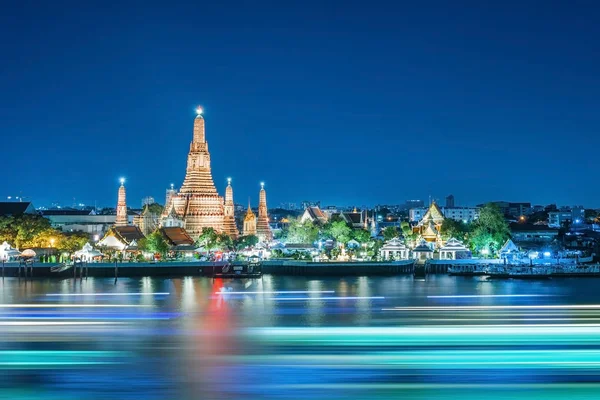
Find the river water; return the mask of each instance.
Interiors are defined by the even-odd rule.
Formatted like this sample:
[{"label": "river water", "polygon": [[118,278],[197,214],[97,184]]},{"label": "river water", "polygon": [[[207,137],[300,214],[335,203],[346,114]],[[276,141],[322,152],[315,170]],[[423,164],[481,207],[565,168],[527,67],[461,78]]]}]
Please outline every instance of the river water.
[{"label": "river water", "polygon": [[215,280],[208,278],[154,279],[102,279],[28,280],[7,277],[0,282],[0,399],[393,399],[592,399],[600,397],[600,279],[498,280],[438,275],[420,281],[408,276],[335,278],[273,277],[251,280]]}]

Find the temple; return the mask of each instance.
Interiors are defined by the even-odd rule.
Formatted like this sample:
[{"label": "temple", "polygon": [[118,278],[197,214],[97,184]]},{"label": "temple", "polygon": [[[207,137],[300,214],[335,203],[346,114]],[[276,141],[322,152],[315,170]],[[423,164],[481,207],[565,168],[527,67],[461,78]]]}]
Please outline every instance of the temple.
[{"label": "temple", "polygon": [[257,236],[261,242],[269,242],[272,238],[272,233],[270,228],[268,214],[267,210],[266,193],[263,182],[261,182],[261,189],[259,193],[259,203],[257,225]]},{"label": "temple", "polygon": [[118,191],[118,199],[117,203],[116,212],[115,226],[126,226],[128,223],[127,209],[126,202],[126,191],[124,185],[124,180],[122,177],[120,180],[121,185]]},{"label": "temple", "polygon": [[251,208],[250,204],[249,202],[248,207],[246,214],[244,218],[243,227],[243,235],[245,236],[256,235],[257,233],[257,226],[256,217]]},{"label": "temple", "polygon": [[440,233],[441,226],[445,218],[444,217],[442,212],[434,200],[430,206],[428,210],[421,221],[417,225],[418,232],[421,236],[426,242],[439,242],[441,238]]},{"label": "temple", "polygon": [[204,228],[212,228],[218,232],[225,232],[224,219],[224,202],[222,197],[217,193],[211,173],[210,155],[205,135],[205,124],[202,115],[202,109],[198,107],[193,129],[193,139],[191,143],[187,161],[186,175],[183,184],[178,193],[167,193],[170,201],[165,206],[164,218],[175,216],[184,221],[184,226],[188,234],[193,238],[197,238]]},{"label": "temple", "polygon": [[239,232],[237,228],[234,213],[233,190],[231,184],[231,178],[228,178],[228,185],[226,188],[224,208],[224,232],[228,234],[232,239],[236,239],[239,235]]}]

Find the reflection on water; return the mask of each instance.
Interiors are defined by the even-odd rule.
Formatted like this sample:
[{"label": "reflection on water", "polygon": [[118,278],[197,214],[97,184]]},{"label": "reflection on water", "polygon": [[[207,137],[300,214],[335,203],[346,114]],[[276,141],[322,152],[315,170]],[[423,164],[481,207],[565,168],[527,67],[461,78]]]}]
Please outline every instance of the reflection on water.
[{"label": "reflection on water", "polygon": [[164,279],[68,279],[60,281],[5,278],[0,285],[0,399],[302,399],[479,399],[558,398],[580,399],[595,398],[600,389],[600,279],[572,279],[541,281],[490,281],[483,278],[436,276],[416,281],[409,277],[355,277],[322,279],[266,276],[255,280],[215,280],[203,278]]}]

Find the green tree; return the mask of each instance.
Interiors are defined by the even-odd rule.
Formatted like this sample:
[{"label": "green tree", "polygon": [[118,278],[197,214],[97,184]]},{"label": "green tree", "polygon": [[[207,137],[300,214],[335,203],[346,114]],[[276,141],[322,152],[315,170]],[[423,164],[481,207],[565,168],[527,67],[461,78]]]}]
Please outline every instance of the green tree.
[{"label": "green tree", "polygon": [[474,222],[472,231],[469,236],[471,247],[480,252],[483,250],[492,256],[502,245],[511,236],[509,226],[500,210],[498,206],[492,203],[487,203],[480,211],[479,218]]},{"label": "green tree", "polygon": [[198,246],[202,247],[209,251],[218,248],[219,244],[218,239],[218,235],[214,229],[215,228],[206,227],[202,229],[201,233],[196,242]]},{"label": "green tree", "polygon": [[388,226],[390,227],[386,227],[383,231],[383,236],[385,241],[387,241],[400,236],[397,227],[393,226]]},{"label": "green tree", "polygon": [[468,228],[465,223],[448,218],[445,218],[441,226],[440,231],[444,240],[447,240],[451,238],[455,238],[464,242],[466,233],[468,232]]},{"label": "green tree", "polygon": [[371,239],[371,235],[369,231],[362,229],[357,229],[352,232],[353,239],[362,244],[367,243],[372,240]]},{"label": "green tree", "polygon": [[597,210],[591,209],[585,209],[584,213],[584,217],[587,222],[593,222],[600,217],[600,215]]},{"label": "green tree", "polygon": [[218,246],[221,250],[228,251],[234,249],[234,246],[232,238],[227,234],[225,233],[221,233],[217,235],[217,242]]},{"label": "green tree", "polygon": [[288,227],[287,242],[292,243],[312,243],[317,240],[318,235],[319,231],[319,227],[315,225],[312,221],[308,220],[302,223],[299,218],[294,218],[290,220]]},{"label": "green tree", "polygon": [[17,248],[22,249],[29,247],[34,247],[34,240],[36,236],[45,231],[51,229],[51,224],[48,218],[38,215],[24,214],[17,217],[0,217],[0,241],[7,241]]},{"label": "green tree", "polygon": [[256,245],[258,242],[258,237],[254,235],[249,235],[245,236],[241,236],[236,239],[233,243],[236,250],[241,250],[248,247],[252,247]]},{"label": "green tree", "polygon": [[163,207],[162,205],[157,203],[153,203],[153,204],[148,205],[148,210],[151,214],[160,215],[161,215],[164,209],[164,205]]},{"label": "green tree", "polygon": [[337,242],[345,244],[350,240],[352,233],[352,229],[343,221],[334,221],[324,227],[324,235],[333,239]]},{"label": "green tree", "polygon": [[169,246],[160,231],[156,230],[138,243],[138,247],[150,252],[160,254],[164,258],[169,250]]},{"label": "green tree", "polygon": [[73,233],[69,233],[61,234],[56,247],[61,251],[71,254],[83,248],[83,246],[90,240],[87,234],[80,232],[75,232]]}]

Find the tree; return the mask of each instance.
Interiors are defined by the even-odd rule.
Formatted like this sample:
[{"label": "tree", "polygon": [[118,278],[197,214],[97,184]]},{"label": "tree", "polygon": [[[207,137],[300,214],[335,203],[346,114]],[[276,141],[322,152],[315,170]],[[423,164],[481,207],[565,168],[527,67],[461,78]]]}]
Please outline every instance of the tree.
[{"label": "tree", "polygon": [[218,247],[219,243],[218,242],[218,235],[214,229],[210,227],[204,227],[201,232],[201,233],[196,242],[198,246],[203,247],[207,250],[212,250]]},{"label": "tree", "polygon": [[352,229],[343,221],[335,221],[326,225],[324,228],[324,234],[329,237],[335,240],[336,242],[345,244],[351,239]]},{"label": "tree", "polygon": [[591,222],[593,222],[600,217],[600,215],[597,210],[591,209],[585,209],[584,213],[584,217],[586,221]]},{"label": "tree", "polygon": [[226,250],[227,251],[233,249],[234,247],[232,238],[227,234],[225,233],[221,233],[217,235],[217,243],[218,247],[222,250]]},{"label": "tree", "polygon": [[468,228],[465,223],[448,218],[445,218],[441,226],[440,231],[444,240],[447,240],[451,238],[455,238],[462,241],[465,240],[465,236],[468,232]]},{"label": "tree", "polygon": [[241,250],[248,247],[252,247],[256,245],[259,241],[257,236],[253,235],[249,235],[245,236],[241,236],[236,239],[233,243],[236,250]]},{"label": "tree", "polygon": [[471,247],[476,250],[480,251],[485,250],[491,254],[498,250],[506,240],[510,238],[510,229],[501,212],[498,206],[492,203],[487,203],[480,211],[479,218],[473,224],[473,229],[469,236]]},{"label": "tree", "polygon": [[34,242],[35,237],[44,231],[52,229],[49,219],[39,215],[25,214],[15,217],[0,217],[0,241],[7,241],[17,248],[22,249],[29,247],[35,247]]},{"label": "tree", "polygon": [[161,215],[165,207],[160,204],[156,203],[151,203],[153,204],[148,205],[148,211],[152,214],[157,215]]},{"label": "tree", "polygon": [[73,232],[75,233],[63,234],[61,233],[56,247],[61,251],[71,254],[83,248],[83,246],[90,240],[87,234],[80,232]]},{"label": "tree", "polygon": [[169,246],[160,231],[156,230],[138,243],[138,247],[153,253],[157,253],[164,257],[169,250]]},{"label": "tree", "polygon": [[356,229],[358,230],[354,230],[352,235],[354,239],[358,242],[362,244],[367,243],[371,240],[371,235],[369,231],[362,229]]},{"label": "tree", "polygon": [[393,226],[387,226],[383,231],[383,236],[385,241],[391,240],[391,239],[399,237],[399,233],[397,227]]},{"label": "tree", "polygon": [[319,233],[319,228],[311,220],[306,220],[303,224],[299,218],[294,218],[290,220],[288,227],[287,242],[292,243],[312,243],[316,241]]}]

